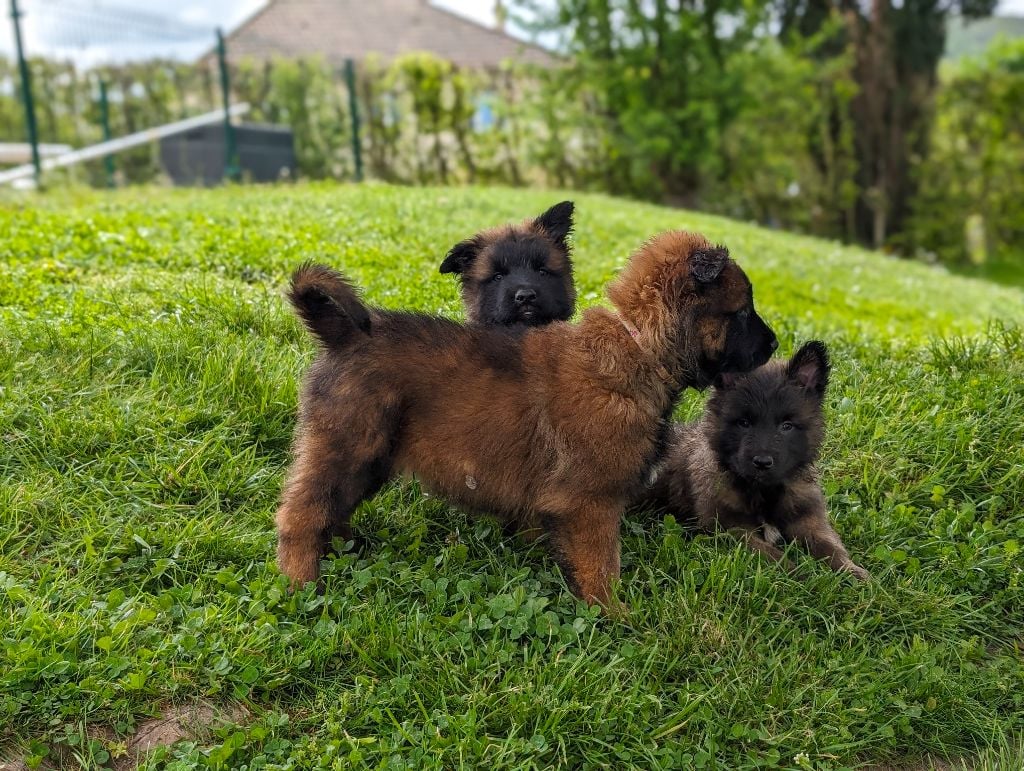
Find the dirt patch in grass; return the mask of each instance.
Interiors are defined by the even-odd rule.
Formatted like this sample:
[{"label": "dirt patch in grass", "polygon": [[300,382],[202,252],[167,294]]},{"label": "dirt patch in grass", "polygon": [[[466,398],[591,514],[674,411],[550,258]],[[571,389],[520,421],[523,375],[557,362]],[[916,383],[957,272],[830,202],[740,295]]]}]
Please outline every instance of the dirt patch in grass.
[{"label": "dirt patch in grass", "polygon": [[247,715],[247,711],[240,705],[215,705],[204,702],[171,706],[160,716],[144,722],[128,740],[125,755],[115,759],[113,767],[116,771],[126,771],[137,767],[146,754],[161,746],[169,746],[181,740],[201,738],[209,734],[211,729],[225,723],[237,723]]},{"label": "dirt patch in grass", "polygon": [[[132,771],[140,766],[147,754],[160,747],[169,746],[183,740],[201,740],[209,736],[211,731],[220,725],[239,722],[249,714],[241,705],[214,704],[207,702],[194,702],[188,704],[168,705],[161,715],[145,721],[139,725],[136,731],[125,739],[119,740],[110,728],[103,726],[90,727],[88,731],[90,738],[102,742],[112,756],[105,766],[116,771]],[[80,764],[68,746],[51,747],[57,757],[49,758],[37,767],[37,771],[78,768]],[[0,759],[0,771],[31,771],[23,755],[13,759]]]}]

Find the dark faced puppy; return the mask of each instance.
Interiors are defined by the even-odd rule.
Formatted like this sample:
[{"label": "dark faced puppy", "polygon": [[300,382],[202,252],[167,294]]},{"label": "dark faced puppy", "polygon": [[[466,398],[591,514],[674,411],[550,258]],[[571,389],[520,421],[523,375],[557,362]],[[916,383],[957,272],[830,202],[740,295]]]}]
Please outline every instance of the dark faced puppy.
[{"label": "dark faced puppy", "polygon": [[541,325],[558,320],[568,320],[575,310],[575,294],[570,248],[567,239],[573,227],[573,202],[565,201],[554,206],[536,218],[517,225],[508,225],[484,231],[454,246],[441,264],[440,273],[458,273],[467,319],[473,322],[497,325]]},{"label": "dark faced puppy", "polygon": [[682,388],[708,381],[724,370],[750,369],[766,361],[776,346],[775,337],[753,311],[749,280],[725,252],[694,233],[674,232],[661,235],[636,252],[607,292],[617,312],[591,307],[577,325],[559,322],[513,334],[503,327],[458,324],[441,318],[366,307],[343,276],[319,265],[300,268],[294,276],[289,298],[322,347],[304,383],[292,465],[277,514],[279,567],[295,586],[318,579],[320,558],[333,536],[351,539],[350,519],[355,507],[397,474],[415,475],[423,485],[467,510],[492,514],[518,529],[547,531],[550,545],[574,592],[588,602],[609,605],[619,570],[619,521],[626,504],[637,495],[661,451],[667,418]]},{"label": "dark faced puppy", "polygon": [[802,346],[789,363],[772,362],[744,376],[726,373],[719,376],[707,409],[714,418],[709,439],[719,460],[741,484],[762,489],[780,488],[816,462],[824,438],[823,399],[830,371],[830,364],[824,344],[812,340]]},{"label": "dark faced puppy", "polygon": [[825,345],[814,340],[803,345],[789,362],[773,361],[746,375],[721,374],[700,421],[676,427],[666,459],[652,491],[643,499],[644,504],[662,506],[692,518],[705,530],[721,528],[735,532],[752,548],[778,561],[783,555],[774,543],[779,537],[800,542],[816,557],[827,560],[833,569],[848,572],[860,579],[868,579],[868,573],[852,561],[830,522],[815,465],[824,436],[823,402],[830,366]]}]

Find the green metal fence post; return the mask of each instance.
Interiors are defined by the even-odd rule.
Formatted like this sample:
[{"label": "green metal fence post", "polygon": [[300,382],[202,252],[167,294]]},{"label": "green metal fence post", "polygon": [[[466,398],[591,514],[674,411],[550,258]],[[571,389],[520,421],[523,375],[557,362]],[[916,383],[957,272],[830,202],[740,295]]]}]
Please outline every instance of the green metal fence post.
[{"label": "green metal fence post", "polygon": [[[100,115],[104,141],[108,141],[112,138],[111,133],[109,119],[109,107],[107,91],[107,86],[104,80],[100,78],[99,83],[99,89]],[[104,163],[108,187],[115,188],[115,168],[113,155],[107,154],[104,158]]]},{"label": "green metal fence post", "polygon": [[230,180],[237,180],[240,172],[235,134],[229,113],[230,103],[230,83],[227,62],[225,41],[222,31],[219,27],[216,32],[217,36],[217,49],[224,113],[225,157],[225,177]]},{"label": "green metal fence post", "polygon": [[352,128],[352,142],[355,170],[355,177],[357,182],[363,181],[364,174],[361,150],[360,121],[356,89],[355,66],[352,59],[348,57],[345,61],[345,75],[347,88],[349,95],[349,104]]},{"label": "green metal fence post", "polygon": [[37,189],[41,183],[41,167],[38,143],[38,136],[31,85],[29,68],[24,54],[20,24],[21,15],[16,0],[11,0],[11,16],[15,34],[16,50],[19,66],[22,94],[28,138],[30,142]]}]

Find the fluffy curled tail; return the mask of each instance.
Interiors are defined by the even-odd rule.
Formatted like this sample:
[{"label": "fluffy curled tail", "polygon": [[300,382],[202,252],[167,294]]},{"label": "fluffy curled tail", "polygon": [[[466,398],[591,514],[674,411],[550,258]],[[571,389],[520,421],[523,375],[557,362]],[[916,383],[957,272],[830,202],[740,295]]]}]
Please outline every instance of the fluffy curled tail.
[{"label": "fluffy curled tail", "polygon": [[300,266],[293,275],[288,296],[297,313],[313,335],[317,337],[325,347],[335,349],[344,347],[351,342],[354,332],[370,334],[370,318],[368,310],[359,298],[357,291],[349,281],[338,272],[322,265],[310,263]]}]

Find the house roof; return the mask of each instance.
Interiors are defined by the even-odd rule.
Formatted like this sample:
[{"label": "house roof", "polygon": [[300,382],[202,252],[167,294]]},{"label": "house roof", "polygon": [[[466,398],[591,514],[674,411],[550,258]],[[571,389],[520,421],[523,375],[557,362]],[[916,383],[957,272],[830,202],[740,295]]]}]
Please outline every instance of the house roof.
[{"label": "house roof", "polygon": [[269,0],[268,4],[227,36],[227,54],[232,61],[244,58],[268,59],[274,56],[294,57],[319,54],[336,64],[349,57],[358,61],[373,53],[387,60],[412,51],[427,51],[468,69],[494,67],[509,58],[544,65],[554,64],[556,59],[550,52],[536,45],[519,40],[497,29],[484,26],[422,0]]}]

